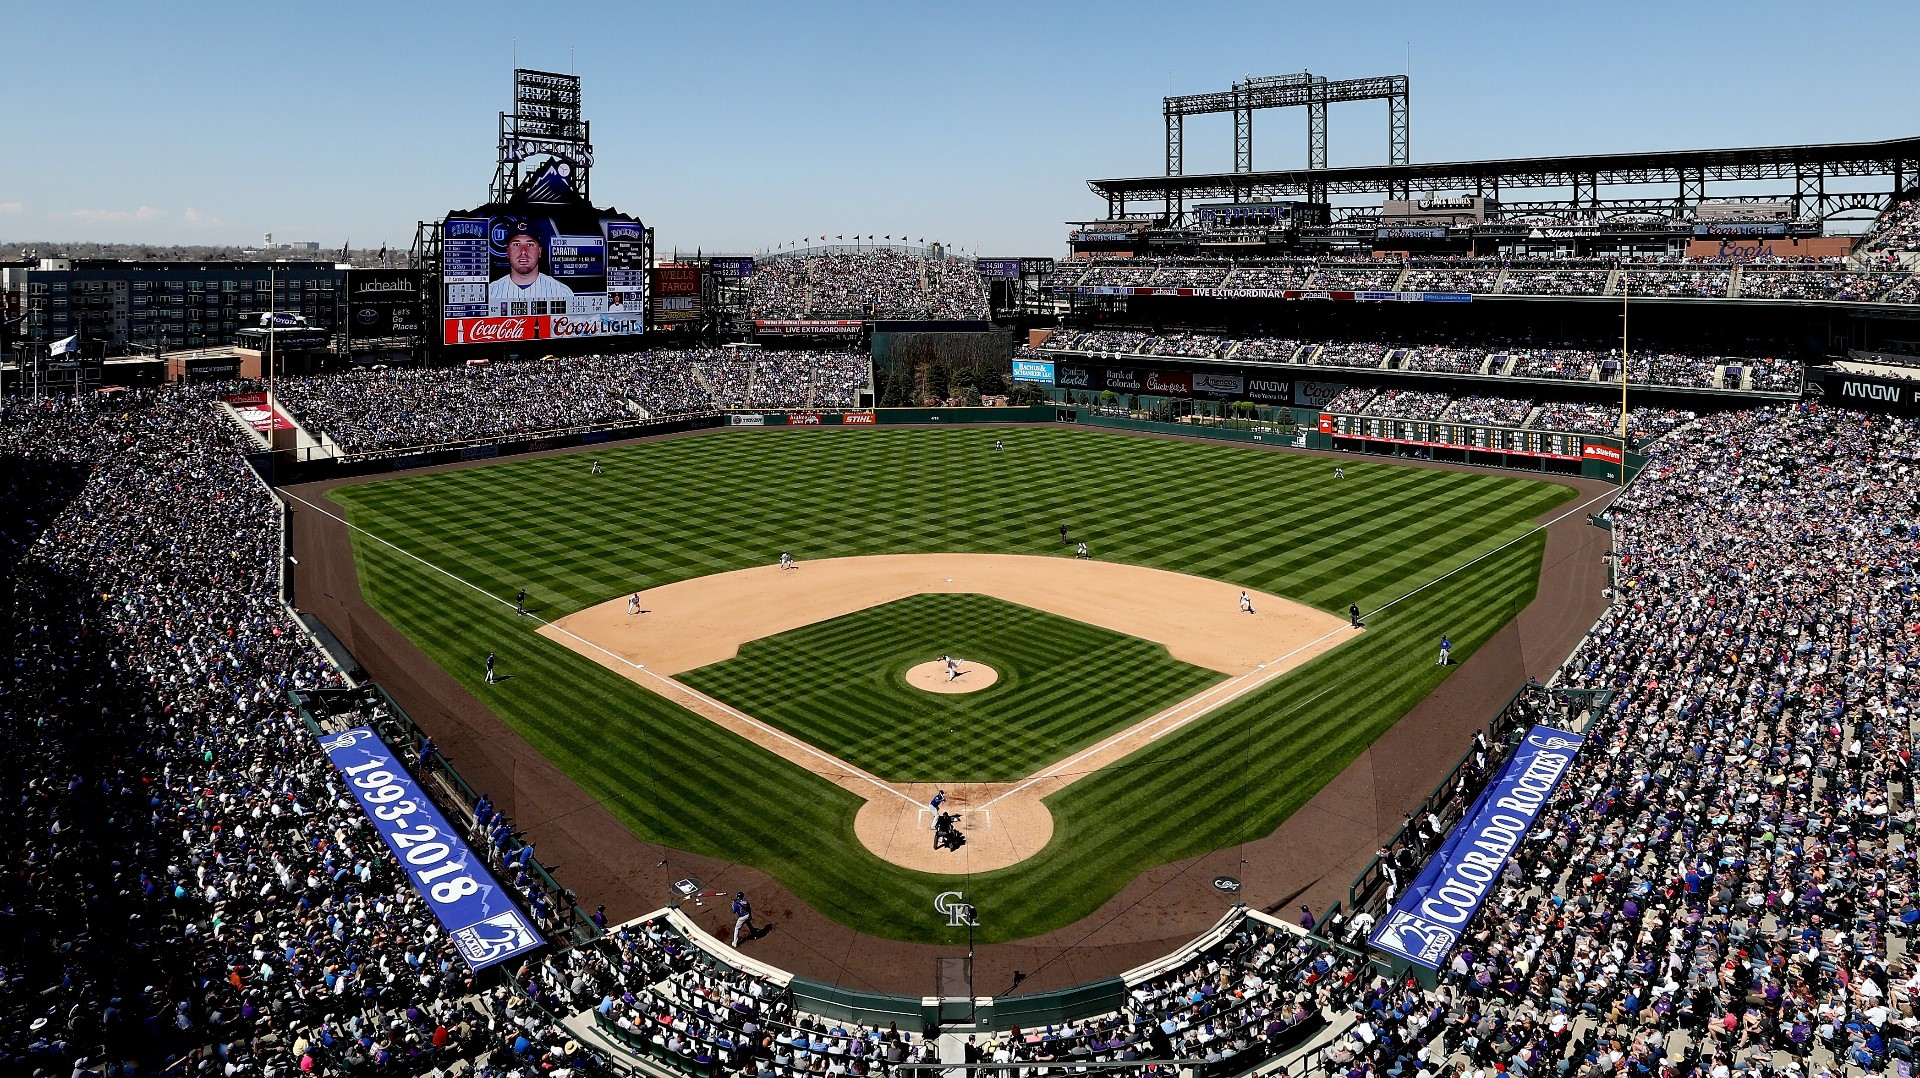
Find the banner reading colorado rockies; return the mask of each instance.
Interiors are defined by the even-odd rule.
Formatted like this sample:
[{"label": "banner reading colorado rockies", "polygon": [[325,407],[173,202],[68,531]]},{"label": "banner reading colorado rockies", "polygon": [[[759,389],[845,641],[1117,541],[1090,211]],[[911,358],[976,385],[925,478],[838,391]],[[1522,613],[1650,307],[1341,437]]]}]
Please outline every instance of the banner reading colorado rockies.
[{"label": "banner reading colorado rockies", "polygon": [[1376,948],[1404,958],[1437,971],[1497,881],[1508,860],[1517,849],[1578,752],[1583,737],[1538,724],[1530,729],[1513,755],[1499,771],[1405,892],[1400,895],[1369,942]]},{"label": "banner reading colorado rockies", "polygon": [[446,929],[464,959],[476,971],[542,945],[543,941],[482,861],[424,795],[392,751],[371,727],[359,727],[320,737],[320,746],[341,773],[348,789],[400,863],[411,884]]}]

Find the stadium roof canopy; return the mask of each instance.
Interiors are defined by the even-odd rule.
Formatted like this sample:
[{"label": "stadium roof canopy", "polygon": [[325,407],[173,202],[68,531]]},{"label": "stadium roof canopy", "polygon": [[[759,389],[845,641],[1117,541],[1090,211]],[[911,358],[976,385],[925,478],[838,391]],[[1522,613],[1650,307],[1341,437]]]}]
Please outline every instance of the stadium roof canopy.
[{"label": "stadium roof canopy", "polygon": [[1411,192],[1429,190],[1468,191],[1497,198],[1502,189],[1571,188],[1574,194],[1568,205],[1579,206],[1598,201],[1597,188],[1608,185],[1673,183],[1680,202],[1698,202],[1708,181],[1795,180],[1795,200],[1825,202],[1822,181],[1837,177],[1892,177],[1891,193],[1899,193],[1920,178],[1920,137],[1884,141],[1504,159],[1476,161],[1155,176],[1088,180],[1090,190],[1108,201],[1110,213],[1118,217],[1130,203],[1165,202],[1170,210],[1192,199],[1224,198],[1240,201],[1255,197],[1301,197],[1322,202],[1331,194],[1372,193],[1391,198],[1411,198]]}]

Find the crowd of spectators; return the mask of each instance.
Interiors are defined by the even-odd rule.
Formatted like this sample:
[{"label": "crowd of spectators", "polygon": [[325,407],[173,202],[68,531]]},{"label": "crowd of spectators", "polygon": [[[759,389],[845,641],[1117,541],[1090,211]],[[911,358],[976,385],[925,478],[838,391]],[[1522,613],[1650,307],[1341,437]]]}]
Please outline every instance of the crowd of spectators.
[{"label": "crowd of spectators", "polygon": [[1510,427],[1523,426],[1534,406],[1534,402],[1526,399],[1474,396],[1461,396],[1454,399],[1438,418],[1465,423],[1480,423]]},{"label": "crowd of spectators", "polygon": [[1152,350],[1150,354],[1174,357],[1197,358],[1221,358],[1233,344],[1232,340],[1213,334],[1183,333],[1169,333],[1156,336],[1148,346]]},{"label": "crowd of spectators", "polygon": [[1495,260],[1466,258],[1452,259],[1425,258],[1412,260],[1401,284],[1401,290],[1408,291],[1491,294],[1504,264]]},{"label": "crowd of spectators", "polygon": [[1757,268],[1747,266],[1742,268],[1738,296],[1744,298],[1821,301],[1870,302],[1893,290],[1895,285],[1909,279],[1903,274],[1849,272],[1843,268]]},{"label": "crowd of spectators", "polygon": [[1305,361],[1311,365],[1371,369],[1381,368],[1388,347],[1379,342],[1357,341],[1325,342],[1305,356]]},{"label": "crowd of spectators", "polygon": [[1372,386],[1350,386],[1343,389],[1323,406],[1323,410],[1332,413],[1355,415],[1364,414],[1364,409],[1378,391]]},{"label": "crowd of spectators", "polygon": [[324,434],[348,454],[386,452],[452,442],[510,437],[738,407],[849,407],[867,381],[867,358],[850,353],[766,352],[750,357],[718,348],[529,360],[472,366],[371,369],[281,380],[277,390],[282,403],[315,436]]},{"label": "crowd of spectators", "polygon": [[1364,263],[1343,263],[1326,264],[1314,274],[1310,282],[1310,287],[1317,290],[1381,291],[1394,289],[1403,272],[1403,266],[1398,262],[1377,263],[1370,260]]},{"label": "crowd of spectators", "polygon": [[1647,296],[1685,298],[1726,298],[1732,283],[1732,270],[1728,265],[1637,265],[1622,269],[1622,284],[1634,297]]},{"label": "crowd of spectators", "polygon": [[1254,337],[1242,340],[1234,354],[1234,358],[1258,361],[1281,362],[1294,362],[1304,343],[1294,339],[1263,337]]},{"label": "crowd of spectators", "polygon": [[1813,1052],[1876,1074],[1913,1050],[1920,983],[1912,955],[1896,959],[1889,940],[1916,917],[1912,821],[1914,727],[1908,665],[1915,631],[1913,577],[1920,504],[1903,477],[1915,470],[1920,423],[1803,406],[1714,415],[1658,448],[1646,472],[1613,508],[1618,598],[1563,669],[1561,685],[1613,689],[1618,697],[1588,731],[1584,749],[1452,959],[1440,990],[1479,1001],[1534,1031],[1524,1038],[1499,1037],[1486,1059],[1523,1074],[1540,1072],[1532,1036],[1582,1020],[1648,1074],[1680,1067],[1719,1074],[1755,1066],[1771,1071],[1778,1050],[1814,1066]]},{"label": "crowd of spectators", "polygon": [[1397,365],[1400,370],[1466,374],[1479,374],[1486,358],[1485,346],[1452,344],[1421,344],[1408,351]]},{"label": "crowd of spectators", "polygon": [[1908,197],[1897,200],[1877,218],[1874,225],[1856,247],[1856,253],[1894,264],[1902,256],[1920,252],[1920,198]]},{"label": "crowd of spectators", "polygon": [[1597,296],[1604,294],[1612,272],[1606,265],[1572,268],[1544,269],[1517,267],[1509,270],[1501,288],[1501,294],[1516,295]]},{"label": "crowd of spectators", "polygon": [[749,284],[749,311],[756,319],[798,319],[820,317],[851,317],[978,320],[988,317],[985,291],[973,260],[952,258],[927,258],[905,251],[884,248],[867,251],[787,255],[758,262]]},{"label": "crowd of spectators", "polygon": [[10,823],[0,838],[7,892],[0,952],[0,1073],[259,1077],[314,1073],[415,1076],[459,1062],[476,1076],[600,1073],[600,1064],[504,978],[475,979],[287,701],[287,690],[336,688],[343,680],[279,602],[280,508],[243,461],[244,434],[214,403],[220,394],[258,387],[242,383],[48,399],[0,398],[0,556],[7,563],[0,717],[11,765],[0,772]]},{"label": "crowd of spectators", "polygon": [[1377,393],[1366,405],[1362,414],[1386,418],[1425,420],[1437,419],[1453,399],[1446,393],[1401,389],[1385,389]]},{"label": "crowd of spectators", "polygon": [[1512,377],[1582,381],[1590,380],[1599,356],[1591,350],[1572,348],[1528,348],[1511,352],[1512,363],[1506,375]]}]

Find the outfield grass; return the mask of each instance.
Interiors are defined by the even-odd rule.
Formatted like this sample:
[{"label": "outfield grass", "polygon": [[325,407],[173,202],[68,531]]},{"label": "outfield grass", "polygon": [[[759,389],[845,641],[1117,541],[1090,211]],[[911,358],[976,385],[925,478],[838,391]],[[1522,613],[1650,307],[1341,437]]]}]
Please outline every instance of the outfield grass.
[{"label": "outfield grass", "polygon": [[[920,594],[746,644],[736,657],[679,675],[677,679],[888,781],[909,782],[1016,781],[1225,678],[1217,672],[1173,660],[1162,645],[986,596],[971,594]],[[994,667],[1000,679],[985,691],[940,696],[906,684],[903,671],[946,652]]]},{"label": "outfield grass", "polygon": [[[1474,562],[1572,492],[1561,484],[1350,460],[1340,481],[1325,458],[1051,427],[731,432],[358,485],[333,492],[355,524],[460,579],[356,534],[355,552],[367,600],[638,834],[675,847],[756,864],[824,913],[863,931],[904,939],[948,941],[929,904],[954,878],[905,871],[873,857],[852,834],[859,799],[545,639],[512,613],[511,596],[525,585],[531,610],[555,617],[640,588],[770,562],[785,548],[800,559],[925,551],[1062,554],[1056,528],[1067,523],[1098,557],[1190,573],[1280,594],[1341,614],[1351,600],[1369,611],[1471,561],[1472,565],[1370,619],[1368,632],[1269,686],[1048,798],[1056,837],[1035,859],[967,881],[987,940],[1022,938],[1079,920],[1146,868],[1266,835],[1448,674],[1431,659],[1443,631],[1463,660],[1533,597],[1544,533]],[[479,659],[491,648],[513,681],[485,686]],[[606,474],[587,474],[596,455]]]}]

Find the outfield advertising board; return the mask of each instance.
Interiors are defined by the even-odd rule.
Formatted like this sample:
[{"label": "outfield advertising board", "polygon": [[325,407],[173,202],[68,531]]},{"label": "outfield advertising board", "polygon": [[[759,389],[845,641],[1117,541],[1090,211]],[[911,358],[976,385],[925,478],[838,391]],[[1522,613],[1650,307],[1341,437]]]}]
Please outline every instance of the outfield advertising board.
[{"label": "outfield advertising board", "polygon": [[789,413],[786,417],[787,424],[793,426],[818,426],[823,424],[823,419],[821,415],[816,413],[797,413]]},{"label": "outfield advertising board", "polygon": [[1370,940],[1371,946],[1429,969],[1438,970],[1497,881],[1505,865],[1528,833],[1583,744],[1582,736],[1536,724],[1438,848],[1423,869],[1390,908]]},{"label": "outfield advertising board", "polygon": [[399,863],[408,880],[447,931],[469,966],[477,971],[543,945],[543,940],[486,866],[422,792],[404,766],[374,730],[365,726],[319,736],[320,746],[341,775],[344,784]]},{"label": "outfield advertising board", "polygon": [[864,426],[877,425],[877,414],[870,412],[854,412],[841,415],[841,421],[843,425],[859,425]]},{"label": "outfield advertising board", "polygon": [[1054,385],[1054,363],[1050,361],[1019,359],[1014,359],[1012,363],[1012,377],[1016,381],[1048,385]]},{"label": "outfield advertising board", "polygon": [[1241,376],[1216,372],[1196,371],[1190,374],[1192,391],[1197,395],[1218,398],[1241,397],[1245,395],[1245,380]]}]

